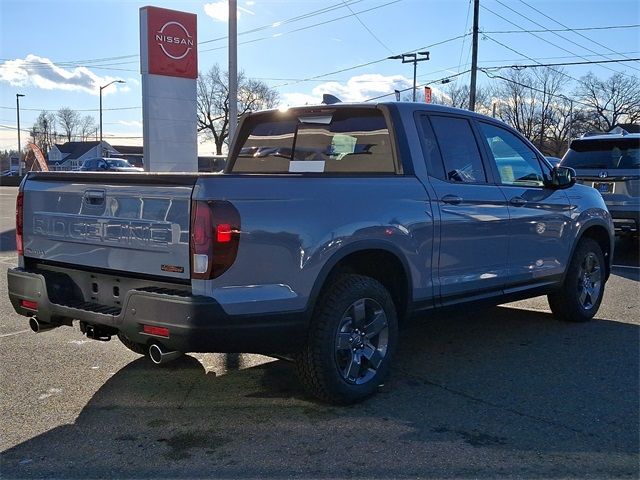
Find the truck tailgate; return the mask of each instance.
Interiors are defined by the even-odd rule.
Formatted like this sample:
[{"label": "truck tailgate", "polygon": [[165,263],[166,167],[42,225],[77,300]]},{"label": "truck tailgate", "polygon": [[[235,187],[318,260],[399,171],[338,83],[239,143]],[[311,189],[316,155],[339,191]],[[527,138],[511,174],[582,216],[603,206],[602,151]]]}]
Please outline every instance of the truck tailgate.
[{"label": "truck tailgate", "polygon": [[24,257],[89,268],[121,271],[187,280],[190,276],[189,243],[190,200],[196,175],[168,174],[74,173],[53,173],[30,174],[24,185]]}]

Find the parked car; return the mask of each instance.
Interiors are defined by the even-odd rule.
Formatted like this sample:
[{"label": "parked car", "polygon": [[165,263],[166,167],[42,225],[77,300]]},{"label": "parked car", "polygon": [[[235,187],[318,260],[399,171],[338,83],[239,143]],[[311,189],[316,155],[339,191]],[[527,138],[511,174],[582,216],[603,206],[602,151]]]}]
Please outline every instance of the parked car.
[{"label": "parked car", "polygon": [[569,149],[562,160],[561,165],[576,169],[577,182],[593,187],[598,190],[604,199],[613,219],[614,225],[617,233],[628,233],[638,235],[640,223],[640,134],[613,134],[607,134],[586,136],[572,141]]},{"label": "parked car", "polygon": [[9,296],[16,312],[27,317],[34,332],[46,331],[79,320],[81,329],[90,339],[107,340],[116,335],[127,347],[161,365],[185,352],[253,352],[293,357],[300,380],[312,394],[325,401],[340,404],[353,403],[373,394],[389,372],[398,341],[398,325],[414,314],[426,319],[432,309],[464,304],[467,310],[545,294],[557,318],[577,322],[589,321],[598,311],[609,274],[613,248],[613,223],[602,198],[594,188],[576,185],[572,168],[550,166],[530,142],[500,121],[470,112],[426,103],[337,104],[251,113],[243,117],[224,174],[29,173],[17,197],[17,244],[20,265],[8,271]]},{"label": "parked car", "polygon": [[127,160],[115,158],[92,158],[84,161],[83,164],[78,171],[91,171],[98,172],[102,171],[123,172],[144,172],[143,168],[132,166]]}]

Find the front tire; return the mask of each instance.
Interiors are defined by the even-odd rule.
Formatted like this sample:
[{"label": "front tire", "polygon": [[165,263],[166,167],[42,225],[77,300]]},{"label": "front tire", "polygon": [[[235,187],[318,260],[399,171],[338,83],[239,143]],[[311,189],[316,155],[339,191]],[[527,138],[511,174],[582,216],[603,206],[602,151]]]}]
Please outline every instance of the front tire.
[{"label": "front tire", "polygon": [[582,238],[579,243],[571,260],[564,282],[559,290],[548,295],[549,306],[556,317],[562,320],[573,322],[585,322],[591,320],[597,312],[603,298],[605,282],[605,259],[601,248],[597,242],[589,238]]},{"label": "front tire", "polygon": [[396,309],[389,293],[381,283],[370,277],[349,274],[337,277],[336,281],[321,295],[314,313],[306,344],[296,358],[296,369],[301,382],[310,393],[325,402],[343,405],[359,402],[373,394],[388,375],[396,346],[398,333]]}]

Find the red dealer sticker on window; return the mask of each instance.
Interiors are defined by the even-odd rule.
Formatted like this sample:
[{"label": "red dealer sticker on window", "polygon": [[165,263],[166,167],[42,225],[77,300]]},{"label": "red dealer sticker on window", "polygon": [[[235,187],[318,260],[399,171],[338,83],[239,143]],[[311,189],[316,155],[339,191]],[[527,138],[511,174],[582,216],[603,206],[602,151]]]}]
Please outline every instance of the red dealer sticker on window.
[{"label": "red dealer sticker on window", "polygon": [[194,79],[198,76],[197,59],[197,18],[195,14],[154,7],[145,7],[147,14],[148,72],[152,74],[190,78]]}]

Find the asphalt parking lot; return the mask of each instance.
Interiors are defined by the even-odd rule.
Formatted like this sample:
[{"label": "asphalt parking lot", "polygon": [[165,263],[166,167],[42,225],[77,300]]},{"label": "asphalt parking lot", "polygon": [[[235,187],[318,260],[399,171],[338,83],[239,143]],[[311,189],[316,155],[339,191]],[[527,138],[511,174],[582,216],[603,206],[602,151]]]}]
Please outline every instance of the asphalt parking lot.
[{"label": "asphalt parking lot", "polygon": [[296,382],[292,366],[286,362],[256,355],[193,354],[159,369],[126,349],[117,340],[105,343],[88,340],[75,328],[62,328],[38,335],[29,332],[26,319],[14,313],[6,295],[6,269],[16,263],[13,223],[16,188],[4,187],[0,189],[0,403],[2,410],[1,477],[78,478],[179,477],[289,478],[402,477],[639,478],[640,273],[637,242],[617,241],[614,268],[598,318],[587,324],[564,324],[553,319],[543,297],[476,312],[438,315],[410,324],[403,332],[393,377],[372,400],[347,408],[330,407],[309,399]]}]

